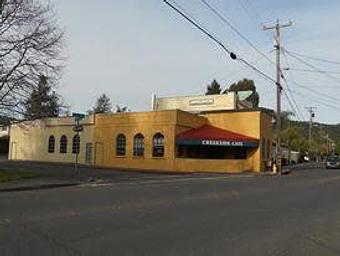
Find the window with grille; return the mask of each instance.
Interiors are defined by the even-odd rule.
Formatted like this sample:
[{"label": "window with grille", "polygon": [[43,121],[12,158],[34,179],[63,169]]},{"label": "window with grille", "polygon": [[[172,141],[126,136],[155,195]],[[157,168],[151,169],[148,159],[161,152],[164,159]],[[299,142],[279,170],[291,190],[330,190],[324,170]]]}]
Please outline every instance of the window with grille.
[{"label": "window with grille", "polygon": [[54,153],[55,151],[55,138],[52,134],[49,138],[48,143],[48,153]]},{"label": "window with grille", "polygon": [[75,135],[73,138],[72,151],[73,154],[79,154],[80,150],[80,139],[79,135]]},{"label": "window with grille", "polygon": [[133,149],[133,155],[136,156],[143,156],[144,154],[144,136],[141,134],[137,134],[137,136],[136,134],[134,138]]},{"label": "window with grille", "polygon": [[126,154],[126,136],[123,134],[119,134],[116,138],[116,156],[125,156]]},{"label": "window with grille", "polygon": [[160,134],[162,133],[158,133],[154,135],[153,140],[153,157],[164,157],[164,135]]},{"label": "window with grille", "polygon": [[67,153],[67,137],[64,135],[63,135],[60,140],[60,153]]}]

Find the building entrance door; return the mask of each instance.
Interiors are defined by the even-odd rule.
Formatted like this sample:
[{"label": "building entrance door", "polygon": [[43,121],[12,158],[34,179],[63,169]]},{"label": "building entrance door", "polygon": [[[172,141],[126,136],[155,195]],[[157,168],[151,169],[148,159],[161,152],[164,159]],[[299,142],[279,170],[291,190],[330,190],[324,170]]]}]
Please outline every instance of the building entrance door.
[{"label": "building entrance door", "polygon": [[93,148],[93,144],[91,143],[86,143],[85,161],[86,164],[92,164]]},{"label": "building entrance door", "polygon": [[10,151],[10,160],[16,160],[17,158],[17,144],[16,142],[12,142],[11,144]]},{"label": "building entrance door", "polygon": [[97,142],[95,145],[95,165],[99,165],[99,166],[103,165],[104,155],[104,147],[103,143]]}]

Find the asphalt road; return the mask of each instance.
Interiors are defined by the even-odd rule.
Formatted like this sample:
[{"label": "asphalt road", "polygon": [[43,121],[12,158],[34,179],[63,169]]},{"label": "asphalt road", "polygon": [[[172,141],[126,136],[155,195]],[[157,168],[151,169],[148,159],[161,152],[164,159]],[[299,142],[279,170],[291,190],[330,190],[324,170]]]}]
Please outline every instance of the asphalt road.
[{"label": "asphalt road", "polygon": [[31,255],[148,255],[292,255],[340,255],[340,170],[315,169],[302,171],[280,177],[262,176],[258,177],[244,176],[220,176],[188,177],[169,179],[165,176],[150,180],[145,179],[97,185],[91,185],[35,191],[0,193],[0,256]]}]

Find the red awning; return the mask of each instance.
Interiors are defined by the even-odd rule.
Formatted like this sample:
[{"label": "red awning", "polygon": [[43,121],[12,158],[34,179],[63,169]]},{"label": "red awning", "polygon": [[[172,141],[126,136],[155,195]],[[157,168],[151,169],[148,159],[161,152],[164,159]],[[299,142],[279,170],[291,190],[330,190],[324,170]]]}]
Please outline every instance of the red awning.
[{"label": "red awning", "polygon": [[[179,144],[183,144],[180,142],[187,142],[191,145],[190,141],[193,142],[211,141],[224,142],[242,142],[247,144],[245,145],[255,146],[259,143],[258,139],[247,136],[226,130],[209,125],[204,125],[204,126],[184,132],[176,136],[176,140]],[[220,144],[223,145],[223,143]],[[224,144],[227,145],[229,144]]]}]

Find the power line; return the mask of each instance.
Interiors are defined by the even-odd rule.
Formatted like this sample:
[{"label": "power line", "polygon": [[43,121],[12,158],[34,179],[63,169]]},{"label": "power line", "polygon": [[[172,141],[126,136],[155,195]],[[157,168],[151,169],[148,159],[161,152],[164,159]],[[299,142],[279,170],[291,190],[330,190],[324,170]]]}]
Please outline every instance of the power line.
[{"label": "power line", "polygon": [[201,0],[202,3],[216,16],[223,22],[227,25],[240,37],[250,45],[252,49],[262,56],[272,64],[275,65],[275,63],[265,54],[260,50],[247,38],[230,22],[227,18],[218,11],[210,4],[205,0]]},{"label": "power line", "polygon": [[[292,99],[293,104],[295,107],[297,111],[297,115],[299,118],[303,120],[304,118],[304,117],[296,101],[289,85],[285,77],[282,74],[282,78],[285,84],[286,84],[287,90],[290,95],[290,96]],[[284,91],[284,94],[285,92],[287,98],[288,98],[288,94]]]},{"label": "power line", "polygon": [[250,7],[253,11],[253,12],[257,18],[260,22],[262,24],[264,24],[263,20],[264,21],[262,17],[258,11],[255,7],[250,0],[246,0],[246,1]]},{"label": "power line", "polygon": [[321,92],[317,90],[311,89],[310,87],[302,85],[303,84],[298,83],[295,81],[292,82],[292,83],[301,88],[302,88],[319,96],[324,96],[329,102],[329,100],[333,100],[334,102],[334,104],[338,104],[339,101],[340,100],[327,94]]},{"label": "power line", "polygon": [[323,101],[319,98],[308,97],[305,93],[302,93],[295,90],[292,91],[297,95],[301,96],[302,98],[306,99],[306,98],[318,103],[322,105],[330,108],[334,110],[335,109],[339,110],[340,112],[340,107],[337,105],[333,105],[328,102]]},{"label": "power line", "polygon": [[239,60],[240,62],[248,67],[261,75],[272,82],[276,83],[276,81],[268,75],[254,66],[244,59],[236,56],[237,55],[230,50],[218,39],[208,30],[202,27],[198,22],[194,21],[194,19],[190,17],[185,12],[184,8],[180,7],[175,1],[171,1],[174,2],[177,6],[177,7],[173,4],[171,3],[167,0],[163,0],[164,4],[165,3],[184,18],[195,27],[207,36],[222,48],[229,55],[231,59],[235,60]]},{"label": "power line", "polygon": [[[302,117],[304,120],[304,114],[303,116],[302,112],[299,107],[293,95],[293,93],[287,80],[285,76],[282,71],[281,69],[281,76],[284,81],[284,82],[286,85],[289,92],[290,93],[292,98],[293,98],[294,103]],[[287,67],[289,68],[289,64],[287,58],[288,57],[284,54],[285,59]]]},{"label": "power line", "polygon": [[326,74],[324,73],[329,74],[340,74],[340,72],[334,71],[329,71],[321,70],[319,71],[307,69],[291,68],[288,69],[291,70],[292,70],[300,72],[316,73]]},{"label": "power line", "polygon": [[[329,101],[333,101],[335,103],[333,104],[338,104],[338,99],[330,95],[317,90],[310,88],[312,87],[305,86],[299,83],[297,83],[294,79],[293,83],[297,86],[315,94],[319,96],[319,97],[322,96],[326,98],[328,102],[326,103],[329,107],[330,106]],[[284,55],[289,68],[288,60],[286,54],[284,54]],[[318,71],[320,71],[320,70],[312,65],[311,66]],[[288,54],[290,53],[286,50],[283,52]],[[333,107],[335,107],[334,105]],[[338,108],[337,106],[336,108]]]},{"label": "power line", "polygon": [[[334,98],[333,97],[318,91],[306,86],[296,82],[293,76],[293,74],[291,74],[293,82],[296,86],[305,90],[309,92],[311,92],[318,96],[318,98],[317,99],[308,97],[304,92],[303,94],[295,90],[293,90],[289,89],[296,94],[304,98],[308,98],[312,100],[330,108],[335,109],[333,108],[340,110],[340,109],[338,106],[338,99]],[[290,66],[289,63],[287,56],[284,51],[284,56],[288,67]],[[323,101],[322,100],[319,96],[323,96],[327,102]],[[330,100],[333,100],[335,105],[330,104]]]},{"label": "power line", "polygon": [[286,97],[287,101],[291,108],[291,109],[295,115],[298,119],[298,121],[302,121],[301,117],[300,117],[298,112],[296,108],[290,98],[288,94],[285,90],[283,90],[284,94]]},{"label": "power line", "polygon": [[[235,59],[232,57],[236,56],[235,57],[237,56],[231,51],[222,43],[211,33],[196,21],[194,21],[194,18],[190,17],[189,16],[189,15],[185,13],[184,8],[183,8],[178,4],[174,1],[175,5],[170,3],[168,0],[163,0],[165,3],[178,13],[190,23],[199,30],[203,33],[220,46],[223,50],[229,54],[232,59]],[[177,7],[175,6],[176,4],[177,6]]]},{"label": "power line", "polygon": [[307,55],[294,52],[290,52],[298,56],[306,58],[313,60],[327,63],[336,65],[340,65],[340,62],[332,60],[320,58],[320,57],[311,56]]},{"label": "power line", "polygon": [[318,72],[323,74],[327,77],[338,83],[340,83],[340,79],[337,78],[321,70],[317,67],[305,61],[299,57],[293,54],[289,51],[285,49],[284,51],[290,56],[297,60],[298,61],[309,67]]}]

